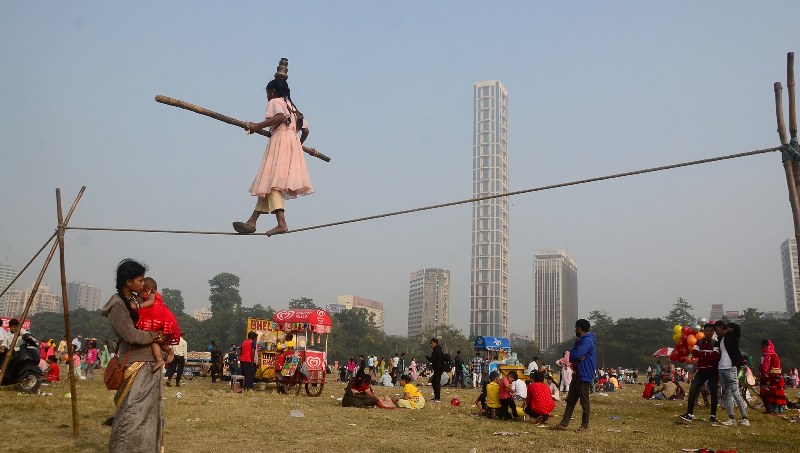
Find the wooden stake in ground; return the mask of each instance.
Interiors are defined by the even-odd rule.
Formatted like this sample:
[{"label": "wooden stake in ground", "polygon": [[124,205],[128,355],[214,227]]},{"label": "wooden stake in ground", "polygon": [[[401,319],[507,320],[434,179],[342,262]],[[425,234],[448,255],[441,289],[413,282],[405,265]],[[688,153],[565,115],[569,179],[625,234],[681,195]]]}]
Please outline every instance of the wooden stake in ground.
[{"label": "wooden stake in ground", "polygon": [[[241,128],[246,129],[246,124],[245,122],[187,102],[161,95],[157,95],[155,99],[157,102],[191,111]],[[331,158],[313,148],[303,146],[303,151],[326,162],[330,162]],[[259,130],[254,133],[267,137],[271,137],[269,131]]]}]

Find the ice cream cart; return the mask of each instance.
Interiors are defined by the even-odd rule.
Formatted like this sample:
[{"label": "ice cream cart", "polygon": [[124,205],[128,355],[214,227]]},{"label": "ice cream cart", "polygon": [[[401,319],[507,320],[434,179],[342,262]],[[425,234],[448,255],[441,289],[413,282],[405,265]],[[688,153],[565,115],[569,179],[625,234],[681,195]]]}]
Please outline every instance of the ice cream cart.
[{"label": "ice cream cart", "polygon": [[511,354],[511,345],[508,338],[502,337],[479,336],[475,338],[474,349],[479,352],[485,351],[489,362],[488,369],[489,373],[496,370],[500,372],[501,376],[505,376],[509,371],[516,371],[519,377],[524,378],[523,374],[525,369],[516,359],[515,354]]},{"label": "ice cream cart", "polygon": [[[271,321],[252,318],[248,318],[248,331],[255,331],[258,335],[259,351],[258,349],[259,365],[255,377],[261,381],[276,381],[281,392],[298,394],[303,385],[308,396],[320,396],[326,381],[327,367],[327,336],[331,331],[331,319],[326,311],[318,309],[279,310]],[[285,337],[289,332],[293,335],[294,348],[287,353],[280,348],[285,342]],[[276,364],[279,354],[283,354],[283,366],[277,369]]]}]

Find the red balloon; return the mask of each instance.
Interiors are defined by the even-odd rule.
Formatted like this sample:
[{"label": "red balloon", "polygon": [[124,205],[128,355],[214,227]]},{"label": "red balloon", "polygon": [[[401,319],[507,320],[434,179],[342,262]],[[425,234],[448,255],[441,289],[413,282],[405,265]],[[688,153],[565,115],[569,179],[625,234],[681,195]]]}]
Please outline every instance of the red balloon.
[{"label": "red balloon", "polygon": [[687,359],[685,356],[682,356],[678,358],[678,361],[682,363],[685,363]]}]

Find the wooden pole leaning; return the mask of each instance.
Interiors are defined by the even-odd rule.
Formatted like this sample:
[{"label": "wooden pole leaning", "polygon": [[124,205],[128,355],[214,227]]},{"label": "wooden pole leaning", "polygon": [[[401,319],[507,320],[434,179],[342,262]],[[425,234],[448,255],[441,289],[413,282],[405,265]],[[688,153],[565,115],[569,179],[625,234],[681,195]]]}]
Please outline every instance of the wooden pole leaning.
[{"label": "wooden pole leaning", "polygon": [[[796,243],[800,246],[800,206],[795,179],[794,162],[787,153],[783,153],[783,163],[789,194],[789,199],[791,207],[794,226]],[[776,112],[777,130],[782,146],[788,145],[788,142],[783,114],[782,99],[782,87],[780,82],[775,82],[774,87]]]},{"label": "wooden pole leaning", "polygon": [[[191,111],[237,127],[246,128],[245,122],[193,104],[180,100],[161,95],[156,95],[155,99],[157,102]],[[303,151],[326,162],[330,162],[331,158],[313,148],[303,146]],[[259,130],[254,133],[267,137],[271,137],[269,131]]]},{"label": "wooden pole leaning", "polygon": [[[57,211],[58,227],[57,234],[58,240],[60,272],[65,331],[68,343],[68,349],[71,353],[72,344],[68,342],[72,337],[71,328],[69,318],[69,309],[65,262],[64,238],[66,225],[76,205],[82,196],[85,190],[85,185],[80,191],[70,210],[67,220],[63,219],[60,188],[56,188]],[[74,438],[79,435],[79,428],[77,404],[77,392],[75,376],[74,362],[70,353],[68,362],[69,372],[71,403],[72,417],[72,430]]]}]

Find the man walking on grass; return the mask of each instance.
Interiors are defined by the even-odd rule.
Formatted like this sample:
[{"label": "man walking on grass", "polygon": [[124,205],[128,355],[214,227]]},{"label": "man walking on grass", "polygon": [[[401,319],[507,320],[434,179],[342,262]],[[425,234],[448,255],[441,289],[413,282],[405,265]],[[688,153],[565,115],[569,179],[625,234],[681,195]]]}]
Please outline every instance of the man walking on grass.
[{"label": "man walking on grass", "polygon": [[566,401],[567,405],[562,420],[554,429],[566,431],[576,404],[579,399],[582,409],[582,418],[581,425],[578,429],[579,432],[587,430],[589,425],[590,411],[589,393],[596,370],[596,349],[594,336],[590,331],[590,323],[584,319],[579,319],[575,325],[575,331],[577,338],[575,344],[571,350],[569,359],[572,367],[576,372],[570,384]]}]

